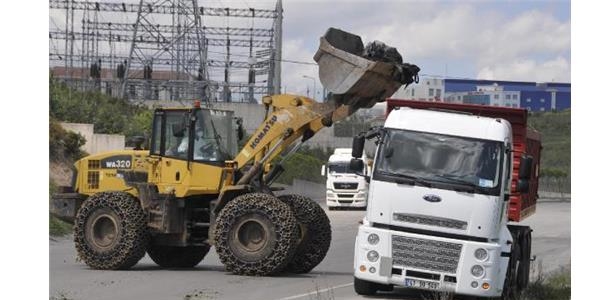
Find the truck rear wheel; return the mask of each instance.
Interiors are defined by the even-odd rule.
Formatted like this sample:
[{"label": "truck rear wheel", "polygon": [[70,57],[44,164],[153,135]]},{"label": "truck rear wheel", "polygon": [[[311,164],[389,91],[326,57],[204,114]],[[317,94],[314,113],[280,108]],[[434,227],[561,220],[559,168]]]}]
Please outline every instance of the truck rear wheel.
[{"label": "truck rear wheel", "polygon": [[274,274],[282,270],[289,262],[295,252],[299,233],[296,220],[290,207],[272,195],[261,193],[248,193],[235,198],[224,207],[217,217],[215,227],[215,248],[221,261],[225,266],[226,270],[239,275],[257,275],[261,276]]},{"label": "truck rear wheel", "polygon": [[146,216],[139,202],[131,195],[126,192],[100,192],[89,197],[78,211],[74,225],[74,240],[78,256],[90,267],[96,269],[127,269],[133,266],[144,256],[149,237],[146,225]]},{"label": "truck rear wheel", "polygon": [[202,261],[202,260],[210,250],[210,246],[191,246],[183,247],[159,245],[154,245],[152,244],[148,246],[147,252],[150,257],[155,263],[164,268],[192,268]]},{"label": "truck rear wheel", "polygon": [[278,197],[291,207],[300,228],[300,238],[298,246],[292,259],[286,268],[286,271],[297,273],[306,273],[310,271],[320,263],[325,257],[330,246],[331,240],[331,232],[330,221],[325,212],[316,202],[309,198],[299,195],[283,195]]}]

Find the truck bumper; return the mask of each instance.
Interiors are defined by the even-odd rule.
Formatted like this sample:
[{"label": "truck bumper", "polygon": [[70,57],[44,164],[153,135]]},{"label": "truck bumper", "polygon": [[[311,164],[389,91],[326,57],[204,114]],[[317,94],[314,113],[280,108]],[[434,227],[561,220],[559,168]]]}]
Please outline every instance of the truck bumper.
[{"label": "truck bumper", "polygon": [[[333,192],[327,191],[326,203],[328,207],[358,207],[363,208],[367,206],[367,201],[366,192]],[[342,195],[342,197],[339,196]]]},{"label": "truck bumper", "polygon": [[[354,276],[359,279],[382,284],[452,293],[485,297],[499,297],[502,293],[503,285],[509,258],[501,255],[501,245],[494,243],[486,243],[460,240],[422,235],[371,227],[366,225],[360,225],[355,243],[354,268]],[[435,251],[443,251],[440,245],[452,245],[456,245],[453,251],[457,254],[458,264],[449,263],[448,257],[441,257],[427,252],[429,248]],[[474,255],[475,251],[480,248],[486,249],[488,254],[484,260],[477,260]],[[483,275],[477,277],[471,274],[471,269],[476,265],[482,266],[484,270]],[[378,234],[379,242],[373,245],[368,242],[367,237],[371,234]],[[372,261],[368,259],[366,254],[375,250],[378,254],[376,260]],[[415,241],[415,247],[400,243],[398,239]],[[431,259],[422,259],[426,255],[430,255]],[[435,258],[444,263],[437,264]]]},{"label": "truck bumper", "polygon": [[83,195],[76,193],[57,193],[52,195],[50,203],[50,213],[54,216],[68,223],[73,224],[76,216],[77,212],[81,206],[85,198]]}]

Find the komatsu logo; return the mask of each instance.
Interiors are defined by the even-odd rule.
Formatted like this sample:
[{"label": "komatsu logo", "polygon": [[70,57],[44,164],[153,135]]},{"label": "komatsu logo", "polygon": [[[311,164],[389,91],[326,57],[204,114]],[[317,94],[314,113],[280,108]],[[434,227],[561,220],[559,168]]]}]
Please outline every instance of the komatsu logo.
[{"label": "komatsu logo", "polygon": [[256,147],[270,130],[277,120],[277,116],[273,115],[271,119],[269,119],[263,129],[259,133],[253,140],[250,146],[253,149],[257,148]]}]

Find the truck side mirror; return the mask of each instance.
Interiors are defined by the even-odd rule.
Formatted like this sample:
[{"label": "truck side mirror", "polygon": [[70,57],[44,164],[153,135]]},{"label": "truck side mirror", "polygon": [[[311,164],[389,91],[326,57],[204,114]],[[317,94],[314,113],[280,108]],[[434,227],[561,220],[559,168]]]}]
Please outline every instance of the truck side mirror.
[{"label": "truck side mirror", "polygon": [[525,155],[520,158],[519,174],[519,179],[527,179],[527,180],[531,178],[531,172],[533,161],[533,157],[529,155]]},{"label": "truck side mirror", "polygon": [[321,172],[321,176],[325,176],[325,169],[326,169],[325,165],[322,165]]},{"label": "truck side mirror", "polygon": [[[349,167],[352,172],[357,173],[363,173],[364,167],[364,163],[361,159],[353,158],[350,160],[350,164]],[[364,139],[363,137],[363,141],[364,143]]]},{"label": "truck side mirror", "polygon": [[527,179],[519,179],[518,182],[517,188],[519,192],[520,193],[524,194],[528,194],[529,192],[529,180]]},{"label": "truck side mirror", "polygon": [[[352,152],[352,157],[356,158],[360,158],[362,157],[364,152],[365,136],[362,132],[361,134],[356,135],[353,139]],[[361,162],[362,164],[362,160],[360,160]],[[358,171],[362,170],[362,168]]]}]

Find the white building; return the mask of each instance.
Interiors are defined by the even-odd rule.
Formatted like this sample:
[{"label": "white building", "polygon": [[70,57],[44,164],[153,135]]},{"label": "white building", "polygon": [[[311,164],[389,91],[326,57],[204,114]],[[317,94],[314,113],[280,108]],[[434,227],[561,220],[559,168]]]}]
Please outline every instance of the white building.
[{"label": "white building", "polygon": [[516,108],[520,107],[520,91],[505,91],[503,86],[499,86],[497,83],[492,85],[485,85],[477,86],[476,91],[460,92],[451,92],[445,93],[445,102],[459,103],[478,104],[494,106],[511,107]]},{"label": "white building", "polygon": [[441,101],[445,99],[444,94],[444,80],[439,78],[430,78],[422,77],[417,85],[414,83],[405,88],[403,86],[390,97],[392,98],[409,100],[432,101]]}]

